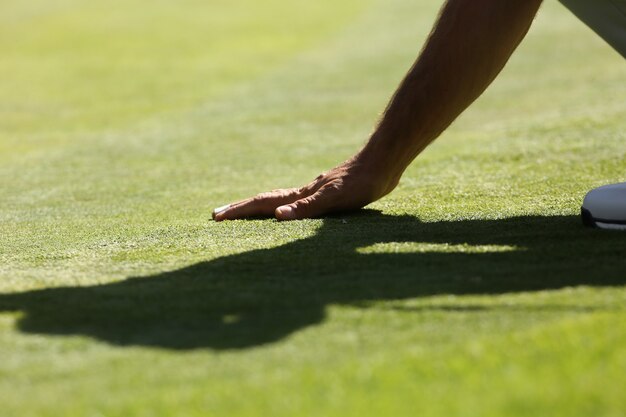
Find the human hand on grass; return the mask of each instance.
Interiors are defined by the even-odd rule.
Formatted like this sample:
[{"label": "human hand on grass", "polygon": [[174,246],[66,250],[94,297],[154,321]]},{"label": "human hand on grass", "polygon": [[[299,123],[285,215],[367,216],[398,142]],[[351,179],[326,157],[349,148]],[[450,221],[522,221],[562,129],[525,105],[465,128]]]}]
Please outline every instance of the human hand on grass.
[{"label": "human hand on grass", "polygon": [[214,210],[213,217],[216,221],[249,217],[274,216],[281,221],[315,217],[330,213],[358,209],[384,196],[394,189],[403,171],[419,153],[442,133],[475,99],[479,97],[500,72],[517,46],[525,36],[542,1],[538,0],[519,0],[507,2],[496,0],[483,0],[478,7],[475,1],[463,0],[448,0],[444,4],[438,20],[424,49],[392,98],[376,130],[363,150],[353,158],[317,178],[302,188],[276,190]]},{"label": "human hand on grass", "polygon": [[355,210],[361,208],[391,192],[399,181],[393,176],[384,174],[376,168],[377,164],[367,162],[365,157],[360,154],[353,158],[319,176],[306,186],[299,188],[280,189],[260,194],[254,197],[231,204],[214,210],[212,219],[219,221],[253,217],[269,217],[274,216],[279,220],[292,220],[317,217],[327,214]]}]

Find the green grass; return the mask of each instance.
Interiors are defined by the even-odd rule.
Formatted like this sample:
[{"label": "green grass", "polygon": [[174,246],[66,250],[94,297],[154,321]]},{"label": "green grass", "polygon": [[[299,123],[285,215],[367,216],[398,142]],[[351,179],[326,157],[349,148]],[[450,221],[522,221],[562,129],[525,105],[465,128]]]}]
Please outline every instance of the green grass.
[{"label": "green grass", "polygon": [[267,220],[212,223],[211,208],[272,188],[299,185],[349,156],[363,143],[391,93],[421,47],[440,1],[379,0],[305,1],[141,1],[13,0],[0,3],[0,400],[2,416],[440,416],[622,416],[626,414],[626,276],[626,234],[583,229],[577,216],[585,191],[601,184],[626,180],[626,64],[557,2],[546,2],[530,34],[500,78],[477,103],[410,167],[396,192],[354,215],[285,223]]}]

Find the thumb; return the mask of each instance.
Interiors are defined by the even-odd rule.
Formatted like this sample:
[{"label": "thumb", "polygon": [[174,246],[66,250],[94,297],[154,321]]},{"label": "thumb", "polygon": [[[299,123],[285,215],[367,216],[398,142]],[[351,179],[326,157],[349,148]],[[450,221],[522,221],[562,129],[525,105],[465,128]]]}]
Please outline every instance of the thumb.
[{"label": "thumb", "polygon": [[293,203],[276,208],[275,213],[275,217],[279,220],[293,220],[316,217],[325,214],[328,210],[330,206],[330,202],[328,196],[325,196],[319,191],[312,195],[302,199],[298,200]]}]

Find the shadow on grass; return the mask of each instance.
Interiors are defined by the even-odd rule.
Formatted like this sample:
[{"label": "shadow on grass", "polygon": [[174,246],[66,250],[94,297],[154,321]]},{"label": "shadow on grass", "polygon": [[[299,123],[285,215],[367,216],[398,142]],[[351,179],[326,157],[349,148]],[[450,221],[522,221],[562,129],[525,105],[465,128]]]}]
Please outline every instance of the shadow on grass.
[{"label": "shadow on grass", "polygon": [[[0,295],[0,311],[22,311],[24,315],[18,325],[22,332],[59,335],[86,335],[117,345],[140,345],[176,349],[212,348],[217,349],[246,348],[277,341],[298,330],[323,321],[326,306],[333,304],[367,305],[376,300],[394,300],[443,294],[493,294],[550,289],[581,285],[610,286],[626,284],[626,234],[586,230],[576,217],[525,217],[496,220],[476,220],[424,223],[411,216],[385,216],[373,211],[364,210],[346,219],[328,218],[315,236],[272,249],[260,250],[225,257],[150,277],[133,278],[117,283],[90,287],[58,288]],[[364,253],[363,248],[392,242],[399,251],[395,253]]]}]

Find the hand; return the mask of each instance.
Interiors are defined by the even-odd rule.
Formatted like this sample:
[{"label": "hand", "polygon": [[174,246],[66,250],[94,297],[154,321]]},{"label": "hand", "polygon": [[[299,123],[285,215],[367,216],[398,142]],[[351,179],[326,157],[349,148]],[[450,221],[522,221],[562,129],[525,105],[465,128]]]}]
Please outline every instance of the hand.
[{"label": "hand", "polygon": [[292,220],[317,217],[331,213],[355,210],[359,209],[391,192],[398,183],[399,177],[383,175],[375,168],[375,164],[368,164],[356,157],[319,176],[306,186],[299,188],[282,189],[260,194],[254,197],[213,210],[213,219],[217,221],[230,220],[251,217],[269,217],[274,216],[279,220]]}]

